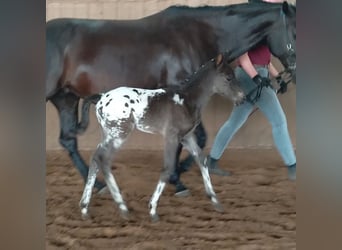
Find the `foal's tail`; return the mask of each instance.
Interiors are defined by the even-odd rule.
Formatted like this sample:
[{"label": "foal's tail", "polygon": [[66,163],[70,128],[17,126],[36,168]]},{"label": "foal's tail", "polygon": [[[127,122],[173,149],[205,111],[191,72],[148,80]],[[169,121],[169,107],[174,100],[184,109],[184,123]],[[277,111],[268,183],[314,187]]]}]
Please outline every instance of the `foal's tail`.
[{"label": "foal's tail", "polygon": [[77,125],[77,134],[82,134],[87,128],[89,124],[89,110],[90,106],[92,103],[95,104],[99,101],[102,95],[100,94],[96,94],[91,96],[85,97],[82,106],[81,116],[81,120]]}]

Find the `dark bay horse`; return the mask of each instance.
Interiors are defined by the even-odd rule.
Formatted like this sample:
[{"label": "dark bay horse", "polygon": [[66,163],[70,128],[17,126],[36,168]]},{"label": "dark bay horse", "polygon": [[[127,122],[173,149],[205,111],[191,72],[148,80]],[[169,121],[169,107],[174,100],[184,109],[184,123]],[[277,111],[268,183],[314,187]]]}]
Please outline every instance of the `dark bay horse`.
[{"label": "dark bay horse", "polygon": [[211,60],[204,65],[187,80],[182,81],[178,86],[170,86],[166,88],[152,89],[146,89],[127,87],[119,87],[100,95],[96,107],[96,115],[103,132],[103,138],[92,157],[88,177],[80,203],[81,210],[83,217],[87,217],[89,204],[98,169],[102,170],[108,188],[113,198],[118,205],[122,216],[126,218],[128,214],[128,209],[120,193],[119,188],[111,171],[112,160],[124,142],[135,128],[143,132],[161,134],[165,139],[163,170],[156,188],[149,203],[151,217],[153,221],[159,219],[156,210],[158,201],[166,184],[174,170],[179,144],[183,145],[192,155],[200,168],[202,175],[206,192],[216,209],[221,210],[220,204],[213,189],[207,167],[204,162],[205,157],[196,142],[193,132],[201,120],[201,112],[214,92],[230,99],[236,104],[241,103],[246,97],[235,78],[233,70],[220,53],[216,58]]},{"label": "dark bay horse", "polygon": [[[57,109],[60,119],[60,143],[69,152],[70,156],[84,179],[87,178],[88,168],[78,152],[77,139],[78,123],[78,105],[81,98],[122,86],[135,87],[153,89],[177,84],[190,75],[201,65],[218,54],[224,52],[229,55],[229,59],[233,60],[259,44],[266,43],[269,47],[273,55],[277,57],[288,71],[294,73],[296,68],[296,6],[284,2],[283,4],[260,3],[256,4],[240,4],[217,7],[206,6],[194,8],[183,6],[172,6],[156,14],[137,20],[102,20],[56,19],[48,22],[46,28],[46,100],[50,100]],[[202,124],[198,125],[195,132],[198,138],[198,143],[201,148],[205,147],[206,137]],[[96,182],[95,187],[99,189],[105,184]]]}]

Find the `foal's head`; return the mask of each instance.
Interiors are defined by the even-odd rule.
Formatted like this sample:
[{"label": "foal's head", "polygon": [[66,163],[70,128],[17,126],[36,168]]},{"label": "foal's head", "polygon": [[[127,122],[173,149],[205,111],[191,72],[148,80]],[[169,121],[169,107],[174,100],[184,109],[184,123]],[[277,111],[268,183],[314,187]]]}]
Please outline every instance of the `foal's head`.
[{"label": "foal's head", "polygon": [[230,99],[234,104],[234,105],[238,105],[244,102],[245,98],[245,95],[243,91],[240,87],[239,83],[235,77],[234,70],[236,66],[235,62],[231,63],[228,63],[225,57],[220,53],[215,59],[215,64],[217,75],[214,80],[213,85],[213,92],[220,95]]}]

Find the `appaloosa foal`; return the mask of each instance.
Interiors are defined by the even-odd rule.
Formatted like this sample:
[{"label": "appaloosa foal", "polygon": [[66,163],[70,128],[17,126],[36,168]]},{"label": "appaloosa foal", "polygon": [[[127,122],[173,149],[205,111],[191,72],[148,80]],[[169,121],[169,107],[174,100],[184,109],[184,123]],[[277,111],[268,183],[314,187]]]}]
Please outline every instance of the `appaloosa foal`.
[{"label": "appaloosa foal", "polygon": [[86,218],[88,211],[88,207],[98,168],[102,169],[106,183],[113,198],[118,205],[122,216],[127,219],[128,210],[115,180],[111,172],[111,166],[112,158],[134,128],[147,133],[160,133],[165,137],[164,159],[164,167],[157,185],[149,204],[152,221],[159,220],[156,211],[157,203],[164,188],[174,170],[177,148],[180,143],[192,154],[200,168],[204,183],[206,193],[210,198],[216,210],[221,211],[221,206],[212,187],[207,167],[204,163],[204,157],[194,138],[193,132],[201,117],[201,111],[213,94],[217,93],[230,98],[236,105],[244,101],[244,96],[235,79],[231,66],[220,55],[216,58],[211,60],[204,65],[186,81],[182,86],[151,90],[125,87],[119,87],[102,95],[96,106],[96,114],[103,131],[104,137],[102,141],[98,146],[92,158],[88,178],[80,204],[82,215]]}]

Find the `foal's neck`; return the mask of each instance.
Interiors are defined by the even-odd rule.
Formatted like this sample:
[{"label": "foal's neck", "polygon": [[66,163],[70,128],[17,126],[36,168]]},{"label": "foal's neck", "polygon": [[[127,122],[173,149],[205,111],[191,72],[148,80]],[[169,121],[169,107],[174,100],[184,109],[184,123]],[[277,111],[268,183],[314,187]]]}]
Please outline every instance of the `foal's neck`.
[{"label": "foal's neck", "polygon": [[215,79],[216,71],[213,67],[215,62],[214,61],[210,61],[204,65],[196,72],[191,76],[189,80],[186,80],[186,82],[182,89],[183,94],[186,96],[186,101],[190,109],[194,112],[201,112],[202,108],[206,105],[210,98],[213,94],[212,85]]}]

